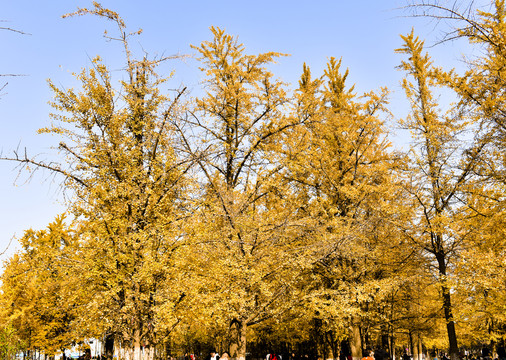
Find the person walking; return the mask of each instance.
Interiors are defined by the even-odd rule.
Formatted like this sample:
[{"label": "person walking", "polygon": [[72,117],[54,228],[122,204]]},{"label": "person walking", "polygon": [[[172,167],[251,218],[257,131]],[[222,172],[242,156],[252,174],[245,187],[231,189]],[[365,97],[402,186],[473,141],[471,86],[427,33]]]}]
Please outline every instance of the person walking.
[{"label": "person walking", "polygon": [[210,356],[206,359],[209,360],[219,360],[220,358],[219,354],[214,350],[213,350],[210,352]]}]

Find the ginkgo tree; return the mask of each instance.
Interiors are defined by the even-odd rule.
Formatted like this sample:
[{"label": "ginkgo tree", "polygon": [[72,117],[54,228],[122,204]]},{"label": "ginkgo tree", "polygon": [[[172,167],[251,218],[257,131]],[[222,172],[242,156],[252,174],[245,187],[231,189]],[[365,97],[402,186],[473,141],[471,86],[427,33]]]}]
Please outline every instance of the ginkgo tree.
[{"label": "ginkgo tree", "polygon": [[453,107],[443,114],[434,95],[435,89],[440,83],[441,79],[428,54],[424,53],[423,42],[412,33],[402,37],[405,45],[396,51],[410,57],[399,66],[408,74],[402,84],[411,105],[411,114],[405,119],[401,120],[401,125],[412,132],[414,141],[408,154],[410,159],[406,172],[405,190],[411,195],[413,207],[415,209],[412,226],[405,233],[412,241],[412,245],[426,252],[428,261],[433,261],[432,271],[438,278],[440,283],[442,306],[446,323],[451,358],[455,360],[458,356],[457,332],[455,325],[455,307],[452,301],[452,292],[454,275],[451,270],[460,251],[465,248],[465,241],[468,236],[464,225],[466,205],[462,198],[466,192],[466,186],[471,180],[478,163],[478,156],[483,147],[469,148],[460,136],[470,125],[473,119],[469,117],[457,107]]},{"label": "ginkgo tree", "polygon": [[[506,89],[504,67],[506,63],[506,54],[504,46],[504,37],[506,33],[506,9],[504,0],[494,0],[488,11],[478,9],[473,13],[461,13],[454,9],[438,8],[437,13],[452,19],[456,24],[455,36],[468,40],[470,45],[483,49],[479,56],[469,59],[469,68],[463,73],[440,71],[441,83],[456,92],[460,109],[474,120],[473,152],[478,165],[474,168],[475,178],[467,183],[465,201],[468,206],[466,227],[471,239],[458,268],[464,289],[470,296],[466,299],[465,316],[473,320],[474,328],[470,331],[475,338],[487,339],[495,346],[498,340],[505,335],[504,328],[505,320],[503,316],[504,304],[504,264],[501,260],[504,255],[506,244],[504,240],[506,172],[506,114],[504,110]],[[473,311],[476,307],[481,308],[480,312]]]},{"label": "ginkgo tree", "polygon": [[168,80],[155,74],[155,68],[163,59],[150,60],[146,58],[136,59],[129,47],[126,25],[118,14],[95,3],[92,9],[84,8],[66,16],[95,15],[109,20],[117,27],[126,62],[122,80],[117,87],[111,79],[111,73],[98,57],[92,60],[91,67],[75,75],[81,84],[81,91],[59,88],[50,82],[50,86],[54,93],[52,123],[38,132],[55,135],[60,139],[58,146],[62,161],[49,162],[16,153],[14,160],[25,166],[46,169],[63,177],[63,183],[69,194],[69,207],[75,218],[82,248],[82,258],[76,264],[80,287],[71,297],[84,301],[75,320],[84,336],[114,336],[121,357],[137,360],[154,352],[155,345],[163,341],[173,325],[179,322],[174,314],[185,296],[176,279],[174,262],[182,239],[179,224],[184,212],[185,173],[189,167],[178,155],[173,146],[174,142],[171,120],[179,110],[182,90],[171,96],[161,94],[161,87]]},{"label": "ginkgo tree", "polygon": [[[392,221],[396,210],[392,200],[398,190],[394,180],[394,156],[389,150],[385,121],[389,116],[387,105],[388,90],[384,89],[377,93],[369,92],[360,97],[355,94],[354,86],[347,86],[348,70],[341,71],[341,62],[331,57],[321,78],[312,79],[310,69],[305,65],[296,95],[296,114],[304,125],[292,129],[284,135],[284,155],[287,166],[285,176],[296,191],[300,218],[311,219],[315,232],[311,235],[318,239],[323,255],[313,266],[311,276],[314,280],[307,285],[311,289],[304,305],[325,323],[329,323],[328,331],[335,329],[334,339],[349,338],[353,358],[362,358],[366,326],[373,317],[371,309],[377,307],[372,305],[387,295],[395,282],[389,262],[393,265],[390,255],[397,254],[392,250],[396,241],[396,231]],[[333,324],[347,324],[340,329]],[[333,356],[339,349],[334,345]]]},{"label": "ginkgo tree", "polygon": [[305,226],[293,216],[297,212],[289,189],[280,173],[283,165],[276,161],[280,135],[288,129],[297,126],[299,121],[288,113],[289,98],[282,83],[267,69],[281,54],[272,52],[247,56],[243,45],[219,28],[211,28],[214,38],[194,47],[198,52],[205,77],[206,95],[195,100],[195,106],[181,122],[180,129],[188,154],[197,162],[201,189],[196,206],[199,210],[193,220],[191,234],[194,249],[190,267],[196,278],[194,284],[202,288],[202,302],[213,328],[220,325],[229,328],[230,356],[235,359],[245,359],[248,328],[280,314],[299,298],[295,285],[313,253],[310,239],[304,236]]},{"label": "ginkgo tree", "polygon": [[33,352],[37,350],[49,355],[54,355],[62,352],[80,340],[72,330],[71,324],[77,315],[77,309],[81,304],[73,303],[70,294],[74,290],[72,272],[72,265],[77,252],[76,237],[65,223],[63,216],[59,216],[44,230],[39,231],[27,230],[20,240],[22,249],[7,262],[1,279],[2,283],[2,317],[6,322],[16,333],[19,339],[24,343],[23,350]]}]

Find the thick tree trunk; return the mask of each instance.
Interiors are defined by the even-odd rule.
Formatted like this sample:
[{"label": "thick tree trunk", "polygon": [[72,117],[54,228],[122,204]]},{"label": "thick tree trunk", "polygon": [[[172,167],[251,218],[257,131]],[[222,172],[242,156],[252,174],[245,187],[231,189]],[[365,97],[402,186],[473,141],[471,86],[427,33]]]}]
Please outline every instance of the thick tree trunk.
[{"label": "thick tree trunk", "polygon": [[116,359],[126,359],[128,358],[128,354],[126,353],[124,348],[122,348],[122,344],[120,343],[119,338],[120,337],[116,336],[114,338],[114,357],[116,357]]},{"label": "thick tree trunk", "polygon": [[418,360],[423,360],[423,347],[422,338],[420,334],[417,335],[418,343],[418,352],[419,356]]},{"label": "thick tree trunk", "polygon": [[390,349],[389,338],[389,329],[388,325],[382,325],[380,329],[381,333],[380,340],[380,345],[381,349],[390,351],[388,350]]},{"label": "thick tree trunk", "polygon": [[[440,252],[436,254],[436,258],[438,262],[439,271],[441,278],[441,286],[443,302],[443,307],[446,324],[449,343],[449,347],[450,357],[451,360],[458,360],[458,345],[456,333],[455,324],[453,317],[453,310],[452,306],[450,289],[448,288],[446,276],[446,261],[444,252]],[[441,236],[438,236],[438,240],[441,244],[442,242]]]},{"label": "thick tree trunk", "polygon": [[447,330],[449,343],[450,347],[449,351],[451,360],[457,360],[459,359],[457,338],[456,334],[455,323],[453,319],[451,299],[450,291],[446,285],[442,285],[443,302],[446,324],[447,322]]},{"label": "thick tree trunk", "polygon": [[409,354],[414,358],[414,348],[413,333],[410,329],[409,334],[409,350],[410,350]]},{"label": "thick tree trunk", "polygon": [[395,343],[395,339],[393,333],[390,336],[389,350],[391,359],[394,360],[396,360]]},{"label": "thick tree trunk", "polygon": [[141,333],[139,329],[136,329],[134,332],[133,345],[133,355],[132,360],[143,360],[142,358],[141,345]]},{"label": "thick tree trunk", "polygon": [[239,320],[235,319],[231,321],[230,330],[231,339],[230,350],[230,356],[232,360],[245,360],[246,356],[246,336],[247,326],[245,320]]},{"label": "thick tree trunk", "polygon": [[422,356],[419,346],[419,335],[416,333],[415,332],[412,336],[412,344],[411,342],[412,350],[412,356],[413,360],[421,360]]},{"label": "thick tree trunk", "polygon": [[103,347],[104,349],[104,354],[101,355],[105,355],[106,359],[111,360],[112,360],[114,355],[115,335],[111,334],[109,334],[105,336],[105,338]]},{"label": "thick tree trunk", "polygon": [[337,341],[335,336],[334,335],[333,331],[329,331],[328,333],[327,331],[327,338],[329,345],[330,349],[329,354],[327,358],[328,359],[338,360],[340,351],[339,346],[339,341]]},{"label": "thick tree trunk", "polygon": [[361,360],[363,356],[362,351],[362,344],[360,330],[359,320],[355,318],[353,318],[351,323],[350,330],[350,347],[351,353],[353,360]]}]

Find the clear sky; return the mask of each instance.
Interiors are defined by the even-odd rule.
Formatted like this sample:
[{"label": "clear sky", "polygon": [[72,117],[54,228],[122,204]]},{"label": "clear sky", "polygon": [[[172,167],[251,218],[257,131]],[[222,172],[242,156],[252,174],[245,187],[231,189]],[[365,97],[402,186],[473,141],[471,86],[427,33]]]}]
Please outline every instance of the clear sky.
[{"label": "clear sky", "polygon": [[[217,26],[238,37],[249,53],[273,51],[291,54],[272,68],[273,72],[287,83],[297,84],[304,61],[310,66],[314,76],[320,76],[329,57],[342,58],[343,65],[350,70],[350,84],[355,83],[358,93],[386,86],[392,91],[392,110],[397,118],[406,114],[406,106],[399,83],[403,74],[395,69],[402,57],[393,51],[402,44],[399,34],[407,34],[414,26],[415,32],[432,44],[440,35],[442,29],[426,19],[408,17],[408,12],[398,9],[407,4],[408,0],[255,0],[176,1],[166,0],[103,0],[102,5],[119,13],[132,31],[142,28],[145,32],[134,41],[151,55],[193,54],[190,45],[211,39],[210,26]],[[21,30],[32,35],[23,35],[8,31],[0,31],[0,74],[26,74],[22,77],[0,78],[0,85],[9,81],[0,98],[0,148],[5,156],[18,147],[22,152],[26,146],[28,154],[40,154],[41,160],[59,140],[46,135],[37,135],[35,131],[49,123],[51,93],[47,85],[47,79],[51,79],[57,85],[68,88],[78,86],[71,74],[90,64],[90,59],[99,54],[112,69],[120,69],[122,65],[121,47],[116,43],[108,42],[101,36],[106,28],[113,34],[114,28],[102,19],[87,17],[62,19],[60,15],[74,11],[79,7],[91,7],[91,1],[71,0],[1,0],[0,5],[0,27],[8,27]],[[13,163],[0,161],[0,251],[4,250],[11,238],[21,237],[25,229],[42,229],[59,213],[63,211],[62,196],[58,178],[51,178],[48,173],[38,173],[26,184],[26,173],[16,182],[17,172]],[[174,86],[184,84],[197,93],[199,86],[200,75],[195,60],[166,62],[159,70],[163,74],[175,69]],[[457,66],[463,49],[463,43],[449,43],[429,49],[436,62],[448,66]],[[18,246],[15,240],[0,260],[6,259]],[[394,138],[397,143],[404,143],[403,134]]]}]

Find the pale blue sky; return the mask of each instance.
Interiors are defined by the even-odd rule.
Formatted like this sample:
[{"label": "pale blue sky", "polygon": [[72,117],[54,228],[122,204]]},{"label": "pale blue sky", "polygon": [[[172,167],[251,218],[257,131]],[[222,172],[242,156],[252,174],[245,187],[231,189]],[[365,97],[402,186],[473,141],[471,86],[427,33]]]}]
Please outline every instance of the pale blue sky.
[{"label": "pale blue sky", "polygon": [[[217,26],[238,37],[250,53],[274,51],[292,54],[273,68],[274,73],[285,81],[296,85],[304,62],[310,66],[315,77],[320,75],[329,57],[342,57],[344,66],[350,69],[350,84],[355,82],[358,93],[386,86],[392,91],[392,110],[396,117],[405,116],[406,106],[399,84],[402,74],[395,69],[402,57],[393,51],[402,44],[399,34],[407,34],[413,26],[416,32],[430,44],[440,35],[440,29],[426,19],[411,18],[399,8],[407,4],[407,0],[320,0],[306,1],[288,0],[228,1],[109,0],[102,2],[103,6],[119,12],[131,30],[141,28],[145,31],[135,42],[151,55],[193,54],[189,46],[211,38],[209,26]],[[18,146],[27,148],[30,154],[48,153],[50,145],[58,143],[58,139],[36,134],[37,129],[48,124],[50,93],[46,80],[50,78],[54,83],[63,87],[72,87],[78,85],[70,73],[89,65],[89,59],[99,54],[111,68],[118,69],[122,67],[121,48],[118,44],[106,42],[102,36],[104,29],[114,30],[111,25],[98,18],[87,17],[60,19],[61,15],[81,7],[91,6],[91,1],[49,0],[0,0],[0,13],[0,26],[15,28],[31,34],[25,35],[0,30],[0,74],[13,73],[28,75],[23,77],[0,78],[9,82],[0,99],[0,148],[5,156]],[[17,173],[12,163],[0,162],[0,252],[13,236],[20,237],[27,228],[42,229],[63,209],[58,179],[47,178],[49,174],[36,174],[29,183],[19,181],[14,185]],[[158,70],[163,73],[175,68],[174,86],[184,83],[196,92],[199,86],[200,75],[195,60],[189,59],[184,62],[178,61],[167,62]],[[465,50],[463,43],[448,43],[430,50],[436,62],[449,66],[458,66],[460,54]],[[15,241],[1,260],[18,248]],[[406,140],[402,136],[395,139],[398,144]]]}]

